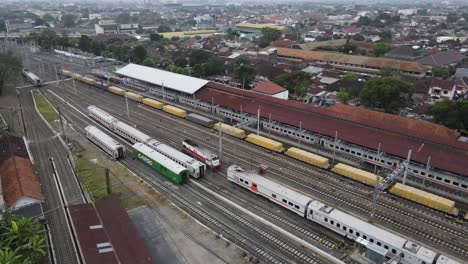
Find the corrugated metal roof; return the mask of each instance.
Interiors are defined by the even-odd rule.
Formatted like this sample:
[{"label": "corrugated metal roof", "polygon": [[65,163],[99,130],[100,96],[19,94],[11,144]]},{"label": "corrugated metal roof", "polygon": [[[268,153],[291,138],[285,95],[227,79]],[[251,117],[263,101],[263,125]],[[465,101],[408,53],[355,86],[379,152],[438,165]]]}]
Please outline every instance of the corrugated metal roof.
[{"label": "corrugated metal roof", "polygon": [[209,82],[202,79],[174,73],[154,68],[139,65],[135,64],[128,64],[128,65],[118,70],[116,73],[123,76],[138,80],[157,85],[174,90],[189,94],[193,94]]},{"label": "corrugated metal roof", "polygon": [[230,108],[239,110],[242,104],[243,112],[256,115],[259,107],[261,108],[261,117],[268,118],[270,113],[273,120],[298,127],[301,119],[303,129],[333,137],[338,130],[338,139],[372,149],[376,149],[381,142],[383,152],[403,158],[407,157],[408,150],[412,149],[419,154],[412,156],[412,160],[425,164],[431,155],[431,165],[437,168],[462,175],[468,176],[468,169],[466,165],[468,144],[457,141],[459,133],[438,125],[416,120],[409,119],[355,107],[338,105],[338,107],[321,108],[279,99],[249,91],[242,90],[211,82],[208,86],[197,93],[196,98],[209,102],[214,99],[215,104]]}]

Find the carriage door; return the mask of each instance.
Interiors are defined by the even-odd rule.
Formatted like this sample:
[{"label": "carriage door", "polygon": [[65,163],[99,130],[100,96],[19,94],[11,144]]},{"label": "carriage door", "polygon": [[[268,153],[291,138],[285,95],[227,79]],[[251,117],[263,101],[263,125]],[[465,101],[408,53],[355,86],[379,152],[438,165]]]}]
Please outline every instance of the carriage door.
[{"label": "carriage door", "polygon": [[118,148],[118,157],[121,158],[123,157],[123,148]]},{"label": "carriage door", "polygon": [[256,193],[258,192],[257,184],[256,183],[252,183],[251,190]]},{"label": "carriage door", "polygon": [[200,173],[199,177],[204,177],[205,175],[205,166],[201,166],[200,169]]}]

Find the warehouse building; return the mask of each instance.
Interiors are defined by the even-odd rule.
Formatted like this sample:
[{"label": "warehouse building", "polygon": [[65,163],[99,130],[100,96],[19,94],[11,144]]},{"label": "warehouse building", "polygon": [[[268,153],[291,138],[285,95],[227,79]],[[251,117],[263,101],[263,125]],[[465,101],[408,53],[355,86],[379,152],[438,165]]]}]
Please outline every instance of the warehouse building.
[{"label": "warehouse building", "polygon": [[172,94],[181,94],[187,96],[192,96],[197,91],[207,84],[209,81],[185,75],[175,73],[154,68],[135,64],[130,64],[118,70],[116,73],[125,78],[127,83],[141,89],[144,89],[159,96],[163,93],[167,95],[169,101],[172,96],[165,92],[169,92]]}]

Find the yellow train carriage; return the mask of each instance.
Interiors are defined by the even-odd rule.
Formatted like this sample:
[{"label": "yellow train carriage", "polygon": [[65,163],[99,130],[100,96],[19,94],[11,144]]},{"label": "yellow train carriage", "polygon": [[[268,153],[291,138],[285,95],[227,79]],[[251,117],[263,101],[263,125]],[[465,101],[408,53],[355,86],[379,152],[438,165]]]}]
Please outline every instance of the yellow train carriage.
[{"label": "yellow train carriage", "polygon": [[92,85],[96,85],[97,81],[96,83],[96,80],[93,79],[88,77],[82,77],[81,81],[88,84]]},{"label": "yellow train carriage", "polygon": [[321,168],[327,169],[329,166],[329,159],[326,158],[312,153],[310,152],[299,149],[300,148],[290,147],[285,153],[286,155],[299,160],[310,164]]},{"label": "yellow train carriage", "polygon": [[164,104],[163,103],[153,99],[148,98],[144,98],[143,100],[142,98],[142,103],[151,107],[158,109],[162,109],[164,106]]},{"label": "yellow train carriage", "polygon": [[61,74],[62,72],[62,75],[69,77],[73,77],[73,73],[70,71],[62,69]]},{"label": "yellow train carriage", "polygon": [[246,137],[245,131],[241,129],[222,123],[217,123],[212,127],[216,130],[220,131],[220,130],[224,133],[238,138],[243,139]]},{"label": "yellow train carriage", "polygon": [[166,112],[179,117],[184,118],[187,116],[187,112],[184,110],[170,105],[166,105],[162,107],[162,110]]},{"label": "yellow train carriage", "polygon": [[122,89],[114,86],[109,86],[108,89],[109,92],[119,95],[123,96],[125,94],[125,90]]},{"label": "yellow train carriage", "polygon": [[428,192],[406,185],[401,184],[397,183],[390,189],[390,193],[401,197],[424,205],[434,209],[448,213],[452,213],[455,212],[455,202],[446,198],[438,196]]},{"label": "yellow train carriage", "polygon": [[131,92],[127,92],[126,95],[128,99],[138,102],[141,102],[142,101],[144,97],[136,93]]},{"label": "yellow train carriage", "polygon": [[[358,181],[367,185],[374,186],[377,184],[377,178],[378,176],[372,173],[362,170],[353,167],[342,163],[338,163],[332,170],[334,172],[348,178]],[[383,178],[379,176],[380,180],[384,179]]]},{"label": "yellow train carriage", "polygon": [[268,138],[254,134],[250,134],[246,137],[246,141],[260,146],[276,152],[282,152],[284,149],[282,142],[278,142]]}]

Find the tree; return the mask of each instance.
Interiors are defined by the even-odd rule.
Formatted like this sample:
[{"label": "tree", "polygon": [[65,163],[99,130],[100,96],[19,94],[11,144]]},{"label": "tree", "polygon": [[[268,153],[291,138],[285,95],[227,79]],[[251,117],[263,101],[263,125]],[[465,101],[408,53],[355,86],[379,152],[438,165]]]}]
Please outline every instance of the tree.
[{"label": "tree", "polygon": [[86,35],[82,35],[79,40],[78,43],[78,48],[83,51],[88,52],[91,50],[91,45],[92,40]]},{"label": "tree", "polygon": [[356,24],[358,27],[369,26],[371,23],[371,19],[369,17],[365,16],[360,16]]},{"label": "tree", "polygon": [[256,72],[255,74],[255,69],[250,60],[247,56],[243,55],[238,57],[231,63],[231,67],[237,78],[241,83],[243,89],[247,88],[248,90],[250,84],[253,80],[255,78]]},{"label": "tree", "polygon": [[68,28],[76,26],[75,25],[76,16],[73,14],[66,14],[61,17],[61,19],[64,25],[64,27],[68,27]]},{"label": "tree", "polygon": [[389,45],[388,45],[384,43],[378,43],[375,47],[373,51],[374,55],[377,57],[379,57],[385,55],[390,49]]},{"label": "tree", "polygon": [[5,32],[6,31],[6,27],[5,22],[3,19],[0,19],[0,32]]},{"label": "tree", "polygon": [[349,93],[346,92],[344,88],[340,88],[340,90],[341,91],[337,92],[337,97],[339,101],[343,104],[348,104],[348,102],[350,98],[350,97]]},{"label": "tree", "polygon": [[434,76],[437,77],[444,79],[446,79],[450,77],[451,75],[449,69],[447,67],[439,66],[435,66],[437,67],[433,67],[432,70]]},{"label": "tree", "polygon": [[367,82],[360,94],[361,102],[368,107],[380,108],[389,113],[396,113],[400,108],[408,106],[412,101],[412,97],[414,90],[413,86],[401,80],[391,77],[380,78],[372,79]]},{"label": "tree", "polygon": [[300,98],[305,97],[309,88],[312,76],[310,74],[303,71],[295,71],[289,74],[286,73],[278,75],[273,81],[277,84],[282,86],[288,90],[291,93],[295,95]]},{"label": "tree", "polygon": [[352,38],[353,40],[360,41],[364,41],[365,39],[363,35],[361,34],[355,34]]},{"label": "tree", "polygon": [[132,51],[132,57],[134,62],[139,64],[143,62],[147,56],[147,52],[145,48],[141,45],[137,45],[139,46],[134,47]]},{"label": "tree", "polygon": [[464,129],[468,129],[468,101],[464,100],[456,101],[444,100],[435,103],[431,108],[431,113],[433,117],[434,122],[441,124],[450,128],[459,130]]},{"label": "tree", "polygon": [[458,13],[453,12],[449,12],[451,13],[448,13],[446,21],[448,23],[453,23],[457,22],[459,18],[457,14]]},{"label": "tree", "polygon": [[154,42],[158,42],[161,41],[162,37],[163,39],[162,35],[161,35],[157,33],[151,33],[150,36],[150,40]]},{"label": "tree", "polygon": [[277,40],[281,37],[282,33],[279,29],[268,27],[264,27],[266,28],[262,28],[261,33],[262,31],[262,36],[260,40],[260,47],[265,47],[269,45],[272,41],[276,41]]},{"label": "tree", "polygon": [[8,84],[15,86],[18,80],[23,66],[20,58],[16,57],[12,52],[2,53],[0,51],[0,97],[6,90],[7,83]]},{"label": "tree", "polygon": [[391,41],[392,39],[392,35],[390,31],[386,30],[381,32],[380,31],[379,35],[382,41]]},{"label": "tree", "polygon": [[47,22],[53,22],[55,20],[54,17],[47,13],[43,15],[42,19]]},{"label": "tree", "polygon": [[35,26],[48,26],[48,23],[44,20],[40,18],[37,18],[34,23]]},{"label": "tree", "polygon": [[343,79],[348,80],[357,80],[358,78],[358,76],[352,73],[346,73],[348,74],[344,74],[342,77]]},{"label": "tree", "polygon": [[167,25],[160,25],[157,30],[159,33],[170,32],[172,31],[170,27]]},{"label": "tree", "polygon": [[127,12],[123,12],[125,13],[120,13],[117,17],[116,22],[122,24],[127,24],[131,22],[131,18],[129,13]]}]

